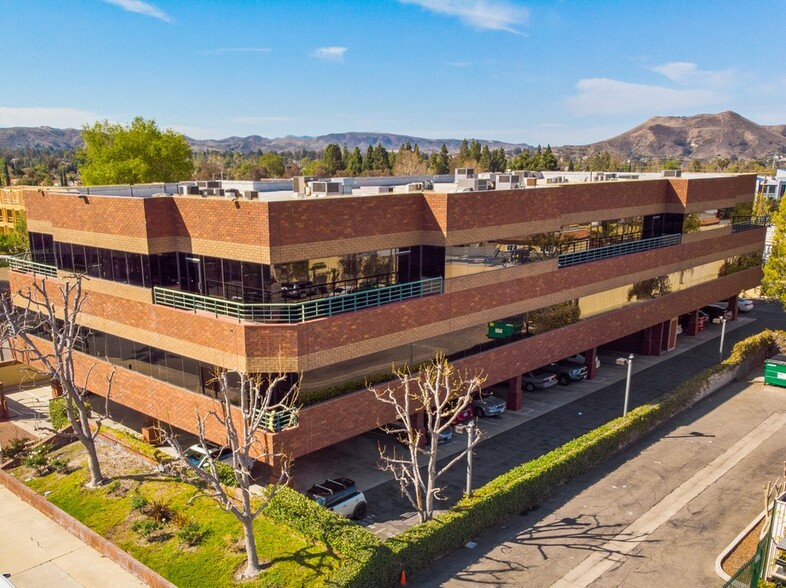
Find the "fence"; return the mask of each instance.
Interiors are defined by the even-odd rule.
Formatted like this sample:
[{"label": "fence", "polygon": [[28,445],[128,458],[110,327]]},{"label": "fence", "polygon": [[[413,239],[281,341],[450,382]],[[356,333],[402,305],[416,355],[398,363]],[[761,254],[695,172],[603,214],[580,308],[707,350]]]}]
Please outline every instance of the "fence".
[{"label": "fence", "polygon": [[653,238],[630,241],[614,245],[595,248],[559,255],[558,260],[558,267],[566,267],[612,257],[680,244],[682,239],[682,234],[672,234]]}]

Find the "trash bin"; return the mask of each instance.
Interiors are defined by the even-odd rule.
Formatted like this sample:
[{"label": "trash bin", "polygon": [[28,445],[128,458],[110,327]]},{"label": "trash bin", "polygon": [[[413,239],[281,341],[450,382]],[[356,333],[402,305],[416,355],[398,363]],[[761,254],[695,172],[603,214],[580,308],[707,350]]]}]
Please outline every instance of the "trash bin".
[{"label": "trash bin", "polygon": [[782,387],[786,387],[786,355],[782,354],[778,354],[770,358],[765,361],[765,369],[764,373],[765,383]]},{"label": "trash bin", "polygon": [[523,327],[523,323],[517,323],[497,321],[493,321],[488,323],[487,337],[494,339],[502,339],[510,337],[521,331]]}]

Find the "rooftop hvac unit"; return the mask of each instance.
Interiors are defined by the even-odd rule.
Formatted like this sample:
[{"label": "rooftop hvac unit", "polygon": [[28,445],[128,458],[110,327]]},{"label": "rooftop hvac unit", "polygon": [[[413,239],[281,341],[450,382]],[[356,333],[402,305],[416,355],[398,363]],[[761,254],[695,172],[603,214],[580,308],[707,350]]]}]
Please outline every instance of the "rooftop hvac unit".
[{"label": "rooftop hvac unit", "polygon": [[681,177],[681,170],[663,170],[662,172],[662,176],[665,177],[670,177],[677,178]]},{"label": "rooftop hvac unit", "polygon": [[206,183],[206,187],[216,189],[221,188],[221,182],[219,181],[207,181]]},{"label": "rooftop hvac unit", "polygon": [[475,176],[474,168],[455,168],[455,177],[457,181],[459,178],[463,178],[467,179],[470,178],[474,178]]},{"label": "rooftop hvac unit", "polygon": [[407,186],[407,191],[411,192],[422,191],[424,190],[424,183],[422,182],[412,182],[414,183],[409,183]]},{"label": "rooftop hvac unit", "polygon": [[310,183],[312,196],[317,196],[340,195],[342,192],[342,185],[338,182],[329,182],[319,181]]},{"label": "rooftop hvac unit", "polygon": [[224,191],[224,195],[227,197],[232,198],[238,198],[239,196],[239,191],[236,189],[228,189]]},{"label": "rooftop hvac unit", "polygon": [[245,190],[247,191],[243,191],[243,195],[244,199],[249,200],[258,200],[259,198],[259,192],[255,190]]}]

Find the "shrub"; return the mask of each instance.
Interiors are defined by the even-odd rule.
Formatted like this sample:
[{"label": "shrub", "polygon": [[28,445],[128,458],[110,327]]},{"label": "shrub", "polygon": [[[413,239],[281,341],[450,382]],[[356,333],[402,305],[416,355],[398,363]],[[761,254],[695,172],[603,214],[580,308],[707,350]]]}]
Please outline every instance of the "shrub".
[{"label": "shrub", "polygon": [[154,533],[163,527],[162,523],[152,518],[146,518],[135,521],[130,528],[135,532],[141,535],[148,540],[154,535]]},{"label": "shrub", "polygon": [[187,514],[182,511],[175,511],[172,513],[172,517],[171,521],[177,528],[181,529],[193,521],[191,519]]},{"label": "shrub", "polygon": [[17,437],[16,438],[10,439],[2,449],[1,455],[4,460],[8,460],[13,459],[24,452],[30,444],[30,440],[25,438]]},{"label": "shrub", "polygon": [[182,527],[178,532],[177,535],[183,542],[192,547],[197,545],[202,542],[207,531],[199,524],[195,522],[189,522]]},{"label": "shrub", "polygon": [[[57,457],[49,459],[49,467],[53,470],[60,473],[68,473],[69,469],[69,461],[61,457]],[[117,484],[118,487],[120,483],[116,481],[114,484]]]},{"label": "shrub", "polygon": [[47,454],[50,450],[49,445],[43,445],[29,452],[22,460],[22,464],[35,470],[37,474],[42,476],[48,473],[50,469],[50,459]]},{"label": "shrub", "polygon": [[138,493],[134,493],[131,498],[131,508],[134,510],[140,510],[147,506],[148,502],[147,498],[142,495]]},{"label": "shrub", "polygon": [[372,533],[344,517],[320,506],[300,493],[286,487],[280,489],[265,512],[265,515],[290,526],[312,541],[325,543],[329,548],[341,554],[343,565],[335,570],[324,584],[351,587],[382,586],[390,585],[394,563],[390,550]]},{"label": "shrub", "polygon": [[170,506],[165,500],[153,499],[148,503],[147,513],[153,520],[162,523],[172,519],[172,510]]},{"label": "shrub", "polygon": [[[59,397],[49,400],[49,406],[50,420],[53,428],[58,432],[70,424],[69,421],[66,408],[66,397]],[[91,410],[90,404],[85,402],[89,414]]]},{"label": "shrub", "polygon": [[219,481],[226,486],[233,487],[237,487],[238,483],[235,474],[234,469],[231,465],[221,462],[215,461],[216,469]]}]

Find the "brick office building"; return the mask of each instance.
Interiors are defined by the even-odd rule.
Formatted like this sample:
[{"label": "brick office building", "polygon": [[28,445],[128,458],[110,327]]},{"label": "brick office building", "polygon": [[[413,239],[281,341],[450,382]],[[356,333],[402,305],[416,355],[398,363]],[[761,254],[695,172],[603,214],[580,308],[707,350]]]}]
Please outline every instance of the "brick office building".
[{"label": "brick office building", "polygon": [[[44,275],[55,282],[74,272],[86,274],[89,295],[81,319],[86,331],[79,362],[83,370],[96,363],[95,378],[116,365],[113,401],[162,423],[194,432],[194,405],[204,412],[216,402],[210,380],[214,366],[259,373],[279,370],[302,375],[302,408],[297,427],[266,433],[266,440],[297,458],[387,423],[392,415],[365,390],[364,379],[389,372],[392,362],[416,364],[443,350],[459,367],[486,372],[489,384],[508,382],[508,406],[515,410],[527,402],[521,390],[521,373],[581,351],[593,376],[595,350],[600,346],[655,355],[674,347],[680,315],[687,337],[696,332],[697,308],[720,299],[733,300],[739,292],[761,282],[760,256],[766,232],[762,220],[743,215],[744,206],[753,200],[755,175],[573,183],[504,190],[457,192],[455,186],[435,184],[435,189],[381,194],[340,194],[324,197],[306,196],[290,190],[230,192],[230,188],[178,185],[71,190],[24,189],[33,258],[12,263],[11,292]],[[500,340],[486,337],[491,320],[522,326],[522,332]]]}]

